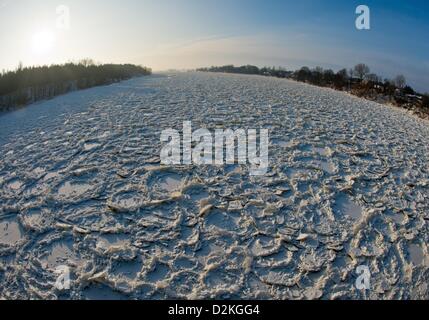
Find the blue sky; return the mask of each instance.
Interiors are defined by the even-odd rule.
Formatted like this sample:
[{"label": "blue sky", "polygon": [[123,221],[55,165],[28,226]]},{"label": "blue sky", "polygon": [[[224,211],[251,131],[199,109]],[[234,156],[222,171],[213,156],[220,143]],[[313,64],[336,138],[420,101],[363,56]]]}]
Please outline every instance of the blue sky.
[{"label": "blue sky", "polygon": [[[359,62],[366,62],[373,71],[385,77],[392,77],[398,74],[404,74],[412,86],[421,91],[429,91],[429,1],[370,0],[348,1],[227,0],[210,1],[206,0],[123,0],[119,1],[85,0],[0,0],[0,69],[12,69],[21,61],[26,65],[59,62],[89,57],[101,62],[130,62],[148,65],[157,70],[173,68],[182,69],[223,64],[255,64],[261,66],[284,66],[292,70],[304,65],[311,67],[319,65],[337,70],[342,67],[350,67]],[[369,6],[371,13],[371,30],[361,32],[355,28],[355,8],[361,4]],[[55,10],[58,5],[67,5],[70,9],[70,30],[57,30],[55,23],[57,17]],[[48,31],[53,37],[48,50],[34,50],[34,41],[41,30]]]}]

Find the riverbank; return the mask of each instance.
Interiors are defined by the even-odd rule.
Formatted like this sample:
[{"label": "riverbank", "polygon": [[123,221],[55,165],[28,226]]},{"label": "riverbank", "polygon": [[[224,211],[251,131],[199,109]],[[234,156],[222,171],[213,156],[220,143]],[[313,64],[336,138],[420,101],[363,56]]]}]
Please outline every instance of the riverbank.
[{"label": "riverbank", "polygon": [[52,98],[62,94],[74,91],[117,82],[139,76],[150,75],[152,72],[150,68],[128,64],[104,64],[96,65],[90,60],[83,60],[78,63],[69,63],[61,65],[56,65],[36,67],[25,67],[20,66],[14,71],[5,72],[0,75],[0,112],[5,111],[11,111],[38,101]]},{"label": "riverbank", "polygon": [[256,75],[284,78],[310,84],[321,87],[325,87],[347,92],[351,94],[367,100],[387,105],[391,105],[402,108],[419,117],[425,119],[429,119],[429,95],[418,93],[406,83],[405,77],[398,75],[394,80],[383,79],[379,76],[370,72],[369,67],[364,64],[358,64],[354,68],[349,70],[343,69],[335,73],[330,69],[326,70],[320,67],[312,69],[305,67],[295,71],[289,71],[283,68],[259,68],[255,66],[249,65],[238,67],[231,65],[196,69],[200,72],[213,72],[239,74]]}]

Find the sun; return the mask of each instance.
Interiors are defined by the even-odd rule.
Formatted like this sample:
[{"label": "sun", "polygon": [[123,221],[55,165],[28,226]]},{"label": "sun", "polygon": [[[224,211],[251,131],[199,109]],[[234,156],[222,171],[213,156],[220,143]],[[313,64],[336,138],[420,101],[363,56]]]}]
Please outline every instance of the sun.
[{"label": "sun", "polygon": [[32,44],[32,48],[34,53],[39,54],[46,54],[50,52],[53,48],[55,40],[55,37],[53,33],[49,30],[43,30],[38,32],[33,35]]}]

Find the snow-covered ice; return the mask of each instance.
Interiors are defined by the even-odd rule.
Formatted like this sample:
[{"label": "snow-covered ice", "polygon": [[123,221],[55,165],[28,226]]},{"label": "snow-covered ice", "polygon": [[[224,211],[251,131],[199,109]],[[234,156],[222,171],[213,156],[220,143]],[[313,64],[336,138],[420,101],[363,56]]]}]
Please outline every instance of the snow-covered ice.
[{"label": "snow-covered ice", "polygon": [[[354,298],[373,299],[429,299],[428,218],[429,214],[429,123],[397,109],[352,97],[344,93],[281,79],[252,76],[188,73],[138,78],[112,85],[72,93],[0,116],[0,298],[145,299],[184,298],[265,299],[337,299]],[[263,176],[250,176],[245,165],[210,166],[160,166],[160,131],[169,128],[181,129],[183,121],[192,121],[193,128],[270,128],[269,171]],[[61,265],[70,266],[72,282],[70,291],[60,291],[54,287],[57,275],[54,270]],[[371,273],[371,288],[365,291],[356,288],[356,267],[367,265]]]}]

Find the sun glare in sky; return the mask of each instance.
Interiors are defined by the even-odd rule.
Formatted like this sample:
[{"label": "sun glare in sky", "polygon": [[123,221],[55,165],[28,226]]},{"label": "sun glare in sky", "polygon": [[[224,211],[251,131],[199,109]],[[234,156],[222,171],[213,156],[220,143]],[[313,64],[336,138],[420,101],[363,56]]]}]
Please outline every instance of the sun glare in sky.
[{"label": "sun glare in sky", "polygon": [[30,0],[0,0],[0,66],[0,70],[14,70],[20,61],[26,66],[52,64],[89,58],[106,63],[132,63],[146,65],[155,70],[180,69],[193,69],[206,66],[232,64],[239,65],[280,66],[293,70],[306,66],[312,68],[319,66],[337,71],[343,68],[349,68],[361,62],[368,64],[373,72],[390,79],[402,73],[410,85],[421,91],[429,91],[429,72],[428,41],[424,41],[429,33],[429,1],[415,0],[412,5],[402,1],[392,1],[370,0],[366,2],[371,10],[371,30],[358,30],[355,23],[358,16],[355,12],[358,2],[329,0],[319,1],[304,0],[300,1],[286,0],[255,1],[243,0],[219,0],[215,2],[192,0],[183,1],[167,0],[161,1],[151,0],[93,1],[75,0],[63,5],[57,0],[36,1]]},{"label": "sun glare in sky", "polygon": [[55,38],[55,36],[53,32],[49,30],[41,30],[33,35],[32,43],[32,47],[33,53],[40,55],[46,54],[51,52],[54,46]]}]

